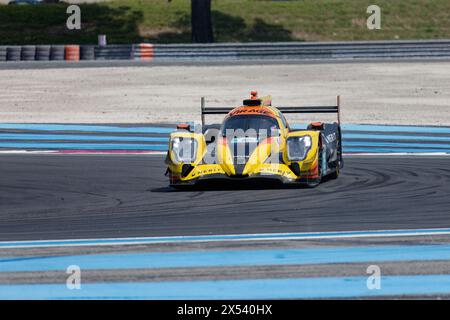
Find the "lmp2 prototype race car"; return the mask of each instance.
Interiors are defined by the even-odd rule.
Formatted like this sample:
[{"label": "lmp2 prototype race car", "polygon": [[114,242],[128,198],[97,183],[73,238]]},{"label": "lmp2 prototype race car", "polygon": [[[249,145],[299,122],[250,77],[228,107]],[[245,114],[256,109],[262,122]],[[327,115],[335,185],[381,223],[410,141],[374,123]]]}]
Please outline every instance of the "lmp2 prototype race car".
[{"label": "lmp2 prototype race car", "polygon": [[[251,92],[251,98],[244,100],[242,106],[230,108],[206,107],[204,97],[201,101],[201,125],[180,124],[170,136],[168,153],[165,161],[168,166],[166,174],[169,178],[171,187],[179,187],[197,184],[198,182],[216,180],[231,180],[238,181],[262,179],[290,184],[301,184],[312,187],[316,186],[326,177],[334,179],[338,177],[340,170],[343,166],[340,121],[340,99],[338,95],[336,106],[283,107],[273,108],[270,96],[259,98],[256,92]],[[306,129],[291,129],[284,115],[290,113],[337,113],[338,122],[331,123],[311,122]],[[205,125],[206,114],[227,114],[222,124]]]}]

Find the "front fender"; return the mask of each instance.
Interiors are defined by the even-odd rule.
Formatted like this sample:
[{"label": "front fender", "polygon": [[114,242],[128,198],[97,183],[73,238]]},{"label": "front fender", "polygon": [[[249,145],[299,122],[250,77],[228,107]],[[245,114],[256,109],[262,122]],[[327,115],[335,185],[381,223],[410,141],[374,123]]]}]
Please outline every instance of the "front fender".
[{"label": "front fender", "polygon": [[318,174],[318,166],[320,143],[320,131],[306,130],[299,131],[295,131],[287,133],[286,141],[291,137],[310,136],[312,141],[311,147],[306,156],[304,160],[298,161],[292,161],[288,160],[287,145],[285,149],[284,147],[283,158],[284,161],[298,177],[316,177]]},{"label": "front fender", "polygon": [[[169,140],[169,148],[167,157],[166,162],[168,165],[168,169],[171,174],[179,179],[183,179],[183,166],[188,165],[195,167],[197,165],[202,162],[202,160],[206,152],[206,143],[203,134],[194,133],[186,130],[180,130],[171,133]],[[178,137],[179,138],[189,138],[194,139],[197,143],[196,155],[194,161],[182,163],[177,161],[172,148],[172,143],[173,139]]]}]

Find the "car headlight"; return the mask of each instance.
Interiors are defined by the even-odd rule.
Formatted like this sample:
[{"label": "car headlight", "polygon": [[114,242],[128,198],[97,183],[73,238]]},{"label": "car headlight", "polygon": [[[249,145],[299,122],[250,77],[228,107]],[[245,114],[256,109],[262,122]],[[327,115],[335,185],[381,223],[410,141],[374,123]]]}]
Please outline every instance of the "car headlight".
[{"label": "car headlight", "polygon": [[196,158],[197,148],[197,142],[195,139],[189,138],[177,137],[172,139],[171,143],[171,147],[176,161],[183,163],[190,162],[194,162]]},{"label": "car headlight", "polygon": [[305,159],[312,145],[312,140],[310,136],[302,136],[298,137],[292,137],[288,138],[287,143],[287,152],[288,160],[291,161],[301,161]]}]

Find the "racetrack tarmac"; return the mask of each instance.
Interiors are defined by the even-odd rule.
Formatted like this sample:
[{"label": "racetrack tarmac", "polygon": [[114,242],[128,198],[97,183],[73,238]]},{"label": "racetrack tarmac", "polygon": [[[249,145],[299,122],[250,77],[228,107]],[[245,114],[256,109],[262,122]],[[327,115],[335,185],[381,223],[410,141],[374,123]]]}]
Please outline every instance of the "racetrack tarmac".
[{"label": "racetrack tarmac", "polygon": [[1,155],[0,160],[0,240],[34,240],[43,239],[194,235],[250,233],[303,232],[427,228],[441,228],[450,227],[450,165],[450,157],[365,157],[355,156],[346,158],[345,167],[337,180],[330,180],[313,189],[252,186],[241,186],[220,191],[220,186],[189,191],[178,191],[168,187],[163,156],[79,156],[57,155]]}]

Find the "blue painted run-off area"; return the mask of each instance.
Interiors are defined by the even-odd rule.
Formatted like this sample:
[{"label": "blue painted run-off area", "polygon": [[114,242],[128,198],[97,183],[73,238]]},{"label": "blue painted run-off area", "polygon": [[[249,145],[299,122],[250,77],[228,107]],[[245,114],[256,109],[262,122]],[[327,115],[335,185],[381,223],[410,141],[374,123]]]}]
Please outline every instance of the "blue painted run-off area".
[{"label": "blue painted run-off area", "polygon": [[139,299],[175,299],[179,300],[200,299],[279,299],[302,298],[350,298],[355,297],[417,295],[423,295],[450,294],[450,275],[415,275],[411,276],[382,276],[379,289],[367,289],[367,277],[334,277],[312,278],[264,279],[201,281],[141,282],[97,283],[81,283],[80,290],[68,290],[65,284],[38,284],[0,285],[0,299]]},{"label": "blue painted run-off area", "polygon": [[450,245],[419,245],[415,246],[383,246],[331,248],[297,249],[245,250],[199,251],[152,253],[97,254],[68,256],[22,257],[0,257],[0,272],[35,271],[64,270],[70,265],[77,265],[82,269],[125,269],[160,268],[214,267],[269,265],[294,265],[344,263],[357,263],[383,261],[411,261],[450,260]]},{"label": "blue painted run-off area", "polygon": [[[82,281],[80,290],[69,290],[65,283],[55,284],[22,284],[0,285],[0,299],[278,299],[301,298],[345,298],[371,296],[434,295],[450,295],[450,275],[407,275],[397,276],[383,275],[380,280],[381,288],[369,290],[367,286],[368,275],[348,277],[339,277],[262,279],[182,281],[124,282],[87,283]],[[0,270],[4,272],[37,271],[57,271],[64,272],[69,265],[78,265],[82,270],[95,269],[111,270],[124,269],[181,268],[235,266],[288,265],[324,264],[345,263],[365,263],[415,261],[450,260],[450,245],[424,245],[392,246],[378,245],[380,246],[289,249],[252,250],[197,251],[139,253],[93,254],[69,256],[17,257],[1,257],[0,262]]]},{"label": "blue painted run-off area", "polygon": [[[143,151],[167,151],[168,134],[174,130],[174,126],[148,125],[95,125],[73,124],[17,124],[5,123],[0,125],[0,150],[77,150],[102,151],[106,150]],[[358,125],[348,124],[343,126],[343,146],[344,152],[351,153],[450,153],[450,127],[401,126],[381,125]],[[304,128],[306,125],[294,125],[293,128]]]}]

